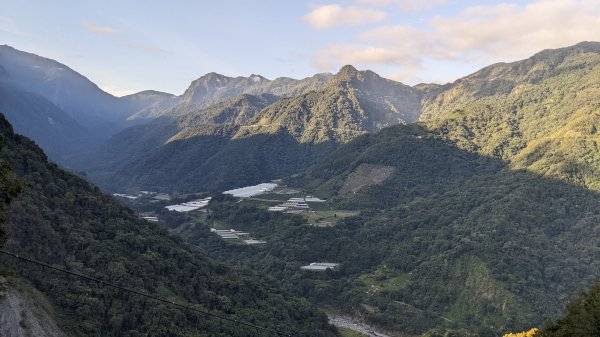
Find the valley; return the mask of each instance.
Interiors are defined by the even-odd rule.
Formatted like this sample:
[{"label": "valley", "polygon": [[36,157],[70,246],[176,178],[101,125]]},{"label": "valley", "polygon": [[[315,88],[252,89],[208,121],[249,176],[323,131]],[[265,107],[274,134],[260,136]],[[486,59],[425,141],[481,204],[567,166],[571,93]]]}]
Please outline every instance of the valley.
[{"label": "valley", "polygon": [[[0,180],[5,208],[0,241],[6,249],[79,273],[128,285],[132,288],[228,317],[301,336],[355,336],[490,337],[540,326],[543,336],[552,336],[561,324],[576,324],[561,315],[574,313],[571,304],[585,288],[593,295],[600,276],[600,150],[597,129],[600,125],[600,42],[583,42],[569,47],[545,50],[521,61],[494,64],[446,85],[407,85],[346,64],[334,74],[322,73],[299,80],[283,77],[271,80],[259,75],[231,77],[211,72],[193,81],[180,97],[152,90],[115,98],[63,64],[9,47],[0,46],[0,95],[2,162]],[[98,335],[131,336],[153,332],[157,336],[246,336],[253,333],[250,328],[200,318],[196,313],[144,300],[80,281],[50,277],[41,269],[0,258],[1,284],[28,284],[6,289],[11,298],[42,298],[46,304],[30,321],[36,328],[44,320],[69,336]]]}]

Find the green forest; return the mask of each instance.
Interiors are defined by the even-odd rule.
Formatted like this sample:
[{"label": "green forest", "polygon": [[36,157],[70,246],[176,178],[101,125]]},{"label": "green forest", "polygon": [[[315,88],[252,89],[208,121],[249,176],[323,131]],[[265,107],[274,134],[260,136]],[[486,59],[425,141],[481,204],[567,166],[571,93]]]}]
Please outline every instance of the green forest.
[{"label": "green forest", "polygon": [[[66,172],[49,162],[41,150],[29,139],[14,134],[7,120],[0,119],[0,132],[2,143],[2,202],[12,200],[6,207],[2,228],[6,236],[4,249],[61,268],[198,308],[298,336],[336,336],[336,330],[328,325],[327,316],[305,300],[284,294],[277,284],[268,278],[248,270],[239,271],[212,261],[189,248],[179,238],[172,235],[158,225],[137,219],[135,214],[79,177]],[[2,273],[13,278],[13,282],[28,282],[51,298],[59,326],[71,336],[226,336],[271,335],[245,326],[209,318],[198,313],[150,300],[79,279],[67,277],[36,266],[16,262],[8,256],[0,259]]]},{"label": "green forest", "polygon": [[[328,324],[326,312],[350,316],[395,335],[431,337],[480,337],[507,336],[578,337],[598,335],[600,274],[600,43],[581,43],[572,47],[543,51],[523,61],[494,64],[451,84],[408,87],[347,65],[323,87],[291,98],[244,96],[202,110],[206,115],[188,116],[169,123],[159,120],[115,135],[100,151],[96,162],[88,169],[89,177],[112,189],[166,191],[175,196],[214,197],[206,208],[188,213],[169,212],[164,201],[123,206],[88,182],[85,171],[76,176],[53,165],[31,140],[14,134],[8,122],[0,118],[0,201],[4,209],[0,241],[7,250],[62,268],[230,317],[300,336],[340,336],[340,332]],[[57,322],[72,336],[243,336],[260,334],[250,328],[211,319],[195,313],[40,269],[1,257],[0,272],[15,283],[26,282],[49,296]],[[315,225],[311,212],[297,215],[269,212],[260,200],[240,200],[217,192],[224,189],[277,179],[286,188],[328,200],[319,206],[331,213],[327,225]],[[211,228],[241,230],[266,243],[259,246],[227,242],[211,232]],[[299,267],[315,262],[340,263],[337,269],[311,273]],[[141,221],[136,212],[155,213],[160,223]],[[288,197],[271,193],[275,203]],[[397,115],[386,114],[396,108]]]},{"label": "green forest", "polygon": [[[362,163],[394,165],[398,172],[383,185],[370,187],[350,196],[333,196],[334,207],[361,210],[359,215],[341,219],[331,228],[312,227],[304,217],[272,213],[225,197],[213,200],[208,215],[201,219],[162,211],[158,215],[174,228],[187,222],[198,224],[184,234],[185,240],[201,247],[213,257],[268,273],[277,279],[283,279],[287,289],[321,306],[337,308],[347,313],[365,317],[371,322],[391,330],[417,334],[440,327],[487,336],[540,324],[560,314],[565,303],[600,277],[597,223],[600,218],[600,195],[585,188],[522,170],[515,170],[502,160],[481,156],[459,149],[429,133],[424,128],[412,125],[389,128],[375,135],[366,135],[346,145],[332,155],[333,160],[315,165],[308,173],[316,181],[307,183],[305,175],[289,181],[308,186],[319,186],[321,192],[336,191],[344,181],[339,177]],[[249,232],[267,242],[263,247],[248,247],[229,244],[208,231],[214,224]],[[343,265],[339,271],[321,274],[300,271],[299,266],[318,261],[338,262]]]},{"label": "green forest", "polygon": [[[268,213],[252,204],[219,197],[212,201],[206,216],[189,216],[157,211],[168,227],[189,228],[181,233],[186,241],[202,248],[213,258],[264,272],[283,282],[284,288],[320,306],[362,318],[384,329],[414,334],[435,335],[491,336],[538,327],[562,315],[565,304],[600,278],[600,258],[598,172],[597,120],[600,62],[598,43],[583,43],[572,47],[541,52],[524,61],[496,64],[446,86],[432,86],[423,93],[420,123],[392,126],[375,133],[362,135],[342,145],[298,174],[285,178],[285,184],[329,200],[332,208],[357,211],[358,215],[339,219],[333,227],[312,227],[306,217]],[[262,248],[227,244],[209,231],[214,226],[247,231],[267,242]],[[349,190],[356,173],[365,167],[388,168],[394,173],[384,181]],[[301,271],[299,266],[320,261],[342,263],[339,270],[318,274]]]}]

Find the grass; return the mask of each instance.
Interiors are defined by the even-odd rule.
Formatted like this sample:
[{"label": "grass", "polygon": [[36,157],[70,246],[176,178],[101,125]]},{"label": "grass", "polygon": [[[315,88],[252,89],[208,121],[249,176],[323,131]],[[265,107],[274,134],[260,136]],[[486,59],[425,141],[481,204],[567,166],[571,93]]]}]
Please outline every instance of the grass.
[{"label": "grass", "polygon": [[339,327],[338,326],[338,331],[340,332],[343,337],[366,337],[368,336],[364,334],[350,329],[349,328]]},{"label": "grass", "polygon": [[392,291],[401,289],[407,286],[410,281],[410,277],[408,274],[404,274],[384,266],[381,266],[374,271],[368,274],[361,275],[358,279],[362,281],[365,285],[366,291],[369,295],[374,295],[379,292],[384,291]]},{"label": "grass", "polygon": [[306,213],[305,217],[308,222],[313,224],[317,226],[333,226],[339,219],[351,216],[359,215],[359,211],[339,210],[334,210],[332,209],[324,211],[318,211],[314,213]]}]

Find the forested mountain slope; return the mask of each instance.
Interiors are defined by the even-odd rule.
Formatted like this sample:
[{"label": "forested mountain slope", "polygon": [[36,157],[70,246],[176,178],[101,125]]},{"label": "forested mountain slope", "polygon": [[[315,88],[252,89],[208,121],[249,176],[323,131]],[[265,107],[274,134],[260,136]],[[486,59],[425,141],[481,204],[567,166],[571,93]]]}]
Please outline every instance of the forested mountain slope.
[{"label": "forested mountain slope", "polygon": [[322,90],[312,92],[293,98],[280,101],[261,112],[254,123],[241,129],[239,135],[242,136],[259,133],[274,133],[284,130],[303,143],[316,143],[328,141],[346,142],[365,132],[375,132],[386,126],[414,122],[419,117],[420,99],[421,92],[417,89],[383,78],[371,71],[359,71],[348,64],[326,83]]},{"label": "forested mountain slope", "polygon": [[596,130],[599,121],[600,107],[600,42],[584,42],[571,47],[543,51],[526,60],[507,64],[493,65],[441,89],[435,94],[424,99],[421,121],[434,132],[454,142],[463,149],[508,160],[513,168],[522,168],[559,179],[569,181],[596,190],[600,188],[599,182],[600,170]]},{"label": "forested mountain slope", "polygon": [[137,93],[120,97],[119,100],[128,107],[129,112],[128,120],[135,120],[147,118],[157,115],[179,103],[180,97],[172,94],[151,90],[146,90]]},{"label": "forested mountain slope", "polygon": [[[305,163],[312,162],[317,154],[328,150],[327,145],[315,146],[298,144],[293,138],[284,134],[252,137],[232,140],[239,128],[240,123],[246,122],[263,108],[279,98],[272,95],[242,95],[173,121],[163,118],[142,126],[130,128],[113,137],[96,152],[80,161],[81,165],[76,168],[85,171],[95,181],[105,188],[116,190],[135,188],[194,192],[227,188],[238,185],[252,183],[277,176],[284,176],[303,168]],[[277,162],[273,158],[285,159],[285,163]]]},{"label": "forested mountain slope", "polygon": [[[14,134],[6,119],[0,120],[0,134],[3,146],[2,161],[11,165],[16,176],[23,186],[23,193],[8,206],[2,228],[7,234],[5,249],[62,268],[108,281],[178,302],[188,303],[194,307],[287,332],[295,336],[334,336],[337,332],[328,326],[326,316],[304,301],[284,294],[272,280],[248,271],[237,271],[209,260],[189,248],[179,239],[170,235],[156,224],[137,219],[132,211],[121,206],[111,197],[103,194],[96,187],[48,162],[46,156],[30,139]],[[15,270],[18,277],[29,282],[50,298],[60,327],[69,335],[154,336],[233,336],[266,335],[254,329],[223,321],[209,319],[205,316],[94,284],[2,257],[0,270]],[[7,186],[4,173],[0,181],[3,187]]]},{"label": "forested mountain slope", "polygon": [[[369,71],[358,71],[350,66],[345,66],[320,89],[291,98],[283,98],[269,94],[238,96],[187,114],[173,121],[131,128],[114,137],[76,168],[87,172],[92,179],[107,189],[162,189],[168,191],[216,191],[286,176],[301,170],[315,160],[332,151],[339,143],[346,142],[364,133],[377,131],[385,126],[414,121],[418,117],[420,91],[396,82],[384,79]],[[203,95],[220,92],[203,82],[194,86],[202,89]],[[209,83],[219,80],[231,86],[230,80],[215,76]]]},{"label": "forested mountain slope", "polygon": [[63,163],[67,162],[74,153],[80,153],[89,148],[101,140],[96,137],[86,128],[81,125],[68,114],[51,102],[38,94],[33,93],[7,83],[0,74],[0,111],[6,111],[6,117],[11,120],[17,132],[27,134],[43,148],[51,159]]},{"label": "forested mountain slope", "polygon": [[85,153],[93,150],[100,144],[119,131],[129,126],[136,125],[142,121],[128,121],[129,115],[143,111],[163,110],[175,104],[178,98],[169,94],[154,92],[144,92],[121,98],[116,97],[105,92],[87,78],[67,66],[56,61],[33,54],[20,51],[4,44],[0,49],[0,109],[19,132],[32,138],[47,152],[51,159],[67,167],[76,164],[72,160]]},{"label": "forested mountain slope", "polygon": [[111,133],[126,126],[126,121],[129,111],[126,106],[122,105],[119,99],[105,92],[88,79],[67,66],[56,61],[33,54],[20,51],[4,44],[0,49],[0,65],[8,72],[7,81],[12,85],[27,91],[35,93],[47,99],[64,111],[82,125],[88,127],[93,127],[95,132],[104,137],[108,137]]},{"label": "forested mountain slope", "polygon": [[[360,210],[360,215],[339,220],[333,227],[321,228],[309,225],[304,219],[289,219],[259,210],[227,204],[213,211],[210,221],[228,221],[238,229],[251,232],[267,241],[266,248],[258,253],[243,248],[235,249],[197,233],[188,237],[212,254],[265,271],[285,280],[290,288],[318,303],[335,306],[391,330],[418,334],[432,328],[461,329],[485,336],[495,336],[504,331],[528,328],[559,315],[566,301],[600,277],[600,257],[598,224],[600,220],[600,195],[582,187],[522,170],[514,170],[504,161],[467,152],[419,125],[390,127],[376,134],[362,136],[340,148],[299,177],[287,181],[295,186],[301,186],[318,195],[332,197],[334,209]],[[344,194],[340,192],[360,167],[393,167],[395,172],[383,182]],[[306,274],[296,268],[314,261],[342,262],[342,270],[325,276]]]},{"label": "forested mountain slope", "polygon": [[[462,322],[473,328],[482,324],[499,328],[526,325],[525,316],[534,325],[559,314],[566,300],[600,277],[598,177],[600,154],[596,129],[600,110],[600,43],[582,43],[572,47],[542,52],[525,61],[491,66],[448,86],[434,87],[425,97],[420,125],[391,127],[373,135],[363,136],[345,145],[289,182],[322,196],[332,198],[339,207],[361,210],[361,215],[351,220],[342,221],[331,230],[336,238],[347,230],[354,249],[369,247],[370,264],[354,274],[357,280],[365,281],[374,272],[391,269],[389,275],[403,275],[410,280],[399,290],[363,294],[367,304],[378,305],[379,312],[370,314],[373,320],[388,325],[394,323],[400,308],[393,301],[406,303],[454,322]],[[382,167],[393,173],[385,181],[361,187],[351,184],[358,172]],[[362,287],[359,282],[344,290],[353,294]],[[343,260],[345,255],[336,253],[331,259]]]}]

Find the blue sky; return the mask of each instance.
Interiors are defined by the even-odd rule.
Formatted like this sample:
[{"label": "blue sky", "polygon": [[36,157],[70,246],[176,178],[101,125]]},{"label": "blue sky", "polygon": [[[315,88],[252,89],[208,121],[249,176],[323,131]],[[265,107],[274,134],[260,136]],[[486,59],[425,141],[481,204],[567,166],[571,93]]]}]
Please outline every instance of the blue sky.
[{"label": "blue sky", "polygon": [[278,0],[162,1],[0,0],[0,43],[62,62],[91,79],[102,88],[118,96],[151,88],[180,95],[191,81],[212,70],[230,76],[246,76],[255,73],[272,79],[281,76],[303,78],[318,72],[334,72],[348,62],[360,69],[371,69],[384,76],[409,84],[452,81],[494,62],[519,60],[543,49],[567,46],[585,40],[600,40],[600,0],[523,0],[519,1],[401,0],[288,1]]}]

